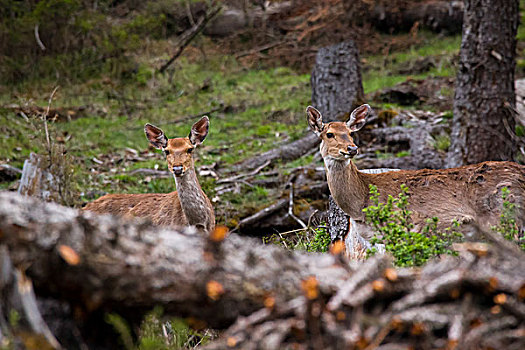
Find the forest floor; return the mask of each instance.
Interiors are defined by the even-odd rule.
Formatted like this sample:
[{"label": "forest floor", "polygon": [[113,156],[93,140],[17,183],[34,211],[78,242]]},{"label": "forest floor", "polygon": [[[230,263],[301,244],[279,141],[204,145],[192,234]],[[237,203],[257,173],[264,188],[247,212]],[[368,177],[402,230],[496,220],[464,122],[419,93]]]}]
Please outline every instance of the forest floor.
[{"label": "forest floor", "polygon": [[[31,81],[15,86],[0,86],[0,119],[2,134],[0,138],[0,162],[20,169],[31,152],[41,153],[47,150],[42,113],[50,106],[49,126],[51,142],[63,147],[72,161],[70,191],[74,194],[69,205],[78,207],[106,193],[168,192],[176,189],[173,179],[161,171],[167,169],[163,155],[150,147],[143,133],[143,124],[151,123],[162,128],[170,138],[187,135],[192,124],[202,115],[209,115],[211,122],[209,136],[197,152],[196,166],[200,171],[200,181],[204,190],[213,201],[216,209],[217,222],[234,228],[240,218],[253,214],[279,197],[278,191],[258,185],[241,184],[237,191],[216,194],[217,180],[231,173],[231,166],[252,156],[298,139],[308,133],[304,110],[311,102],[310,74],[287,67],[260,66],[222,54],[213,39],[202,36],[163,74],[156,73],[159,63],[167,58],[172,40],[147,41],[135,58],[138,63],[134,73],[127,78],[113,79],[110,70],[88,80],[60,85],[50,105],[49,97],[56,85],[52,80]],[[416,39],[408,48],[383,54],[361,55],[363,86],[368,99],[377,113],[416,109],[442,113],[445,117],[451,117],[453,86],[451,82],[455,75],[461,38],[419,31]],[[442,102],[418,101],[408,106],[386,101],[379,91],[400,83],[417,84],[421,80],[429,81],[433,95]],[[291,162],[275,164],[275,168],[283,175],[296,168],[314,162],[321,167],[321,160],[312,153]],[[519,31],[518,76],[523,75],[525,58],[523,47],[525,31],[522,25]],[[0,189],[17,189],[18,179],[0,182]],[[404,156],[387,150],[374,152],[377,158]],[[407,35],[382,35],[383,39],[400,40]],[[445,152],[448,144],[446,139],[435,143]],[[139,169],[153,169],[161,172],[148,174]],[[265,180],[264,172],[257,179]]]}]

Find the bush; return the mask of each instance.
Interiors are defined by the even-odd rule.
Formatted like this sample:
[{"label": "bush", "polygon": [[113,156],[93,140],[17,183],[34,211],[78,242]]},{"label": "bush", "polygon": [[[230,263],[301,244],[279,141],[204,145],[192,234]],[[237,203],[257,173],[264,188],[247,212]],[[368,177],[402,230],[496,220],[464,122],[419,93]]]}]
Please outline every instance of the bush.
[{"label": "bush", "polygon": [[517,208],[515,203],[511,203],[508,199],[510,192],[506,186],[501,189],[501,193],[503,201],[503,206],[502,211],[500,217],[500,224],[492,228],[495,231],[501,234],[506,239],[510,241],[514,242],[519,245],[522,250],[525,250],[525,238],[522,234],[520,237],[520,230],[517,223],[516,219],[517,215],[516,210]]},{"label": "bush", "polygon": [[[414,225],[411,220],[411,213],[408,209],[408,187],[401,184],[401,192],[397,199],[389,195],[386,203],[379,203],[379,193],[376,186],[370,184],[370,198],[373,204],[363,210],[366,215],[366,222],[373,227],[375,234],[371,241],[372,244],[385,244],[385,250],[394,256],[395,264],[399,266],[420,266],[433,257],[442,254],[454,254],[450,247],[453,242],[461,240],[463,235],[450,228],[440,232],[437,228],[439,219],[435,217],[428,220],[421,232],[414,231]],[[368,252],[370,256],[376,253],[375,248]]]}]

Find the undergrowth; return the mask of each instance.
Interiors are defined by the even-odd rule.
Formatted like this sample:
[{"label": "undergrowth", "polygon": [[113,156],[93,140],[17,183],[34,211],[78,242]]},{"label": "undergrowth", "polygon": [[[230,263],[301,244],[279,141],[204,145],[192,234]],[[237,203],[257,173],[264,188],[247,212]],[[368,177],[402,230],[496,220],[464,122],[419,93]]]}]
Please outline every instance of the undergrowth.
[{"label": "undergrowth", "polygon": [[[448,228],[442,231],[438,230],[439,219],[435,217],[428,219],[421,231],[417,232],[411,218],[411,212],[408,208],[409,202],[408,187],[402,184],[400,195],[396,198],[389,195],[385,204],[379,201],[380,194],[376,186],[370,184],[370,198],[373,204],[363,210],[366,216],[366,222],[373,227],[375,234],[371,240],[371,244],[384,244],[386,251],[393,255],[396,266],[421,266],[431,258],[441,254],[456,254],[450,248],[452,243],[461,240],[462,235],[452,228]],[[372,255],[378,251],[373,247],[367,254]]]},{"label": "undergrowth", "polygon": [[301,250],[309,252],[327,252],[331,242],[330,236],[325,225],[322,224],[315,228],[311,227],[303,229],[280,233],[276,233],[263,238],[263,243],[268,244],[276,244],[292,250]]},{"label": "undergrowth", "polygon": [[516,220],[517,214],[517,205],[509,200],[510,190],[506,187],[501,188],[502,206],[502,210],[500,216],[500,223],[492,228],[496,232],[502,235],[506,239],[515,243],[523,250],[525,250],[525,238],[524,233],[521,233]]},{"label": "undergrowth", "polygon": [[132,330],[128,323],[120,316],[113,313],[106,315],[106,322],[110,324],[118,335],[123,349],[128,350],[188,350],[195,349],[202,345],[204,345],[217,336],[212,331],[208,330],[202,332],[196,331],[189,327],[182,319],[172,318],[168,320],[164,318],[162,308],[157,307],[145,316],[138,330],[138,339],[134,339]]}]

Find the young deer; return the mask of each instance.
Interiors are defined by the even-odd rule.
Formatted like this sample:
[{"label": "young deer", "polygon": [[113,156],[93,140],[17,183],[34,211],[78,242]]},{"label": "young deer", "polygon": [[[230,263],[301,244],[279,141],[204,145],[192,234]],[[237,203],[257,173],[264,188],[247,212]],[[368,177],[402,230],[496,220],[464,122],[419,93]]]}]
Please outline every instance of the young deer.
[{"label": "young deer", "polygon": [[144,130],[147,138],[154,147],[161,150],[165,153],[169,171],[173,173],[176,184],[177,190],[171,193],[133,194],[114,194],[106,195],[87,205],[84,209],[98,213],[107,213],[115,215],[149,218],[155,225],[181,226],[192,225],[207,232],[211,232],[215,225],[214,211],[210,201],[200,186],[194,169],[193,150],[202,143],[208,134],[209,124],[209,118],[205,116],[192,126],[189,137],[168,139],[160,128],[149,124],[145,125]]},{"label": "young deer", "polygon": [[474,165],[469,165],[457,168],[433,170],[426,169],[393,171],[373,174],[359,172],[351,159],[358,154],[358,147],[354,144],[351,134],[364,126],[367,117],[372,109],[366,104],[354,109],[347,122],[337,122],[323,123],[321,113],[310,105],[306,110],[309,127],[321,140],[320,151],[324,160],[329,188],[335,201],[343,211],[356,221],[360,233],[364,233],[363,238],[370,238],[371,230],[363,224],[364,218],[363,209],[371,204],[369,198],[369,185],[377,186],[381,201],[385,202],[388,195],[397,197],[400,192],[400,185],[405,184],[409,190],[409,208],[412,212],[412,219],[417,229],[421,228],[427,219],[435,216],[440,219],[438,227],[442,229],[451,226],[455,220],[464,226],[460,230],[464,232],[474,232],[469,224],[476,224],[483,228],[488,228],[499,223],[502,205],[501,188],[506,187],[511,191],[508,200],[514,202],[519,207],[517,215],[519,227],[524,228],[525,166],[512,162],[500,162],[490,161]]}]

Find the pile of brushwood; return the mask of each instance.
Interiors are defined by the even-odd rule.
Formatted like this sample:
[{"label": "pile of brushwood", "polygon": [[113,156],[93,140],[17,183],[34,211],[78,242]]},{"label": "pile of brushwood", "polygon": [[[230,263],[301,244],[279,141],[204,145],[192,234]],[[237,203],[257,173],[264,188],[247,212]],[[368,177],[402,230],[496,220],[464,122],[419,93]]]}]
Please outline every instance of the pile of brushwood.
[{"label": "pile of brushwood", "polygon": [[280,348],[315,349],[402,349],[406,348],[429,349],[439,348],[460,349],[525,349],[525,253],[498,235],[486,233],[487,243],[466,243],[455,246],[459,256],[449,256],[433,260],[421,269],[397,269],[388,256],[376,256],[362,263],[350,264],[340,255],[340,245],[333,246],[330,254],[310,254],[257,243],[254,239],[241,237],[219,228],[208,236],[188,229],[178,231],[152,226],[146,221],[132,221],[82,212],[10,193],[0,193],[0,291],[1,295],[0,322],[2,344],[37,344],[58,348],[60,344],[67,348],[115,348],[118,337],[110,334],[102,317],[109,312],[117,313],[133,324],[156,305],[162,306],[167,314],[186,318],[191,326],[223,330],[219,338],[205,346],[209,349],[276,349]]}]

